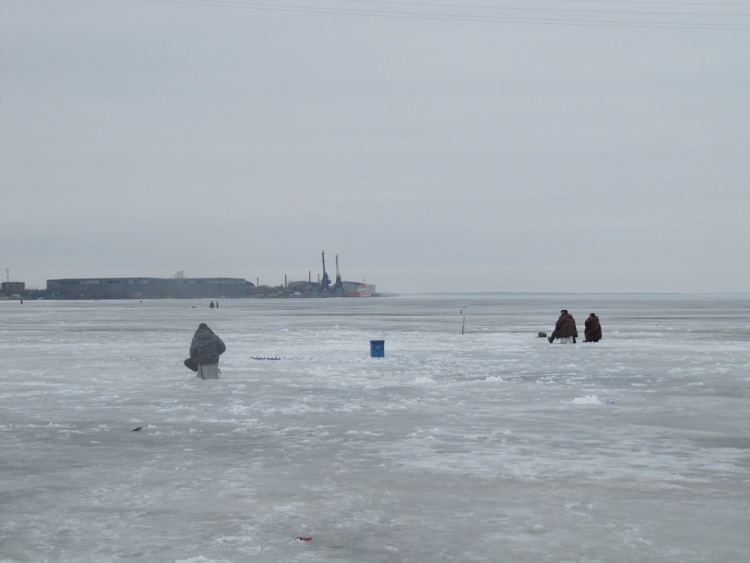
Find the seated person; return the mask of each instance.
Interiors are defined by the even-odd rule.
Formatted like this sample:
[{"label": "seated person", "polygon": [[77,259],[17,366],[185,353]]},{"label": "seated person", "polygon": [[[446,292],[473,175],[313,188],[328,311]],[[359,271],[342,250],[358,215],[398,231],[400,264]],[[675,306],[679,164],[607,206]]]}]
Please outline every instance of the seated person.
[{"label": "seated person", "polygon": [[575,320],[571,314],[570,315],[566,309],[563,309],[556,323],[555,328],[548,340],[551,344],[556,339],[568,341],[571,337],[574,344],[578,335]]},{"label": "seated person", "polygon": [[602,337],[602,330],[601,325],[599,319],[595,313],[591,313],[585,321],[585,329],[584,334],[585,338],[584,342],[598,342]]},{"label": "seated person", "polygon": [[200,366],[205,365],[218,365],[219,360],[219,356],[225,352],[226,348],[224,343],[205,323],[201,323],[195,333],[191,342],[190,349],[190,357],[184,361],[185,366],[194,371],[201,377]]}]

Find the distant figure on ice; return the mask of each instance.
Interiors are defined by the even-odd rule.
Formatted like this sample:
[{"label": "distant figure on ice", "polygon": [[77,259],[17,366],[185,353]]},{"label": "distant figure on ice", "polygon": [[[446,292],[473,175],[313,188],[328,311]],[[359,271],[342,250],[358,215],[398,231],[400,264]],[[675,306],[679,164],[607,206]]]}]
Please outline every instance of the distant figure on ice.
[{"label": "distant figure on ice", "polygon": [[214,379],[218,378],[220,373],[218,368],[219,356],[225,352],[226,348],[224,343],[205,323],[201,323],[195,333],[191,342],[190,349],[190,357],[184,361],[185,366],[193,371],[197,372],[197,376],[203,379]]},{"label": "distant figure on ice", "polygon": [[585,325],[584,336],[585,338],[584,342],[598,342],[602,337],[602,328],[598,317],[595,313],[591,313],[585,321]]},{"label": "distant figure on ice", "polygon": [[213,309],[215,306],[213,301],[211,301],[210,304],[210,309]]},{"label": "distant figure on ice", "polygon": [[562,309],[556,323],[555,328],[548,340],[551,344],[556,338],[562,342],[570,342],[575,343],[578,335],[575,320],[571,314],[570,315],[566,309]]}]

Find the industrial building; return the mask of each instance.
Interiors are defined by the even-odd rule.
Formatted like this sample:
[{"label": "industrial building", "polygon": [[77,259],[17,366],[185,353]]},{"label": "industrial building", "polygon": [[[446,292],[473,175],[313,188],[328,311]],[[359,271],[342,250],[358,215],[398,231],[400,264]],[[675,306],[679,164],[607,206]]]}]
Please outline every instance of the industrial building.
[{"label": "industrial building", "polygon": [[47,297],[55,299],[149,299],[172,298],[232,298],[247,297],[249,288],[254,287],[252,283],[240,278],[172,278],[128,277],[126,278],[87,278],[53,279],[47,280]]},{"label": "industrial building", "polygon": [[0,299],[150,299],[219,298],[322,297],[370,297],[375,295],[375,285],[363,282],[343,281],[339,269],[338,254],[335,258],[335,282],[333,283],[326,269],[325,252],[321,251],[322,275],[314,282],[310,271],[307,282],[288,282],[285,274],[283,286],[256,285],[242,278],[215,277],[209,278],[188,278],[181,272],[171,278],[133,277],[80,278],[48,279],[45,290],[26,290],[24,282],[12,282],[6,268],[7,281],[2,283]]},{"label": "industrial building", "polygon": [[26,291],[24,282],[7,281],[2,283],[0,290],[0,295],[7,297],[12,297],[17,298],[23,295]]}]

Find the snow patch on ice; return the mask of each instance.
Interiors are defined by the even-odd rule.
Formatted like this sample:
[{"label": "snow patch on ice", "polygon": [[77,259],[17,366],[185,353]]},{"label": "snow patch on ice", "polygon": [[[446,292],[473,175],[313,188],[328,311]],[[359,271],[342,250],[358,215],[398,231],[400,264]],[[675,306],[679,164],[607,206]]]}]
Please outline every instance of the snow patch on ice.
[{"label": "snow patch on ice", "polygon": [[598,405],[605,404],[595,395],[587,395],[583,397],[578,397],[569,402],[573,404],[582,405]]},{"label": "snow patch on ice", "polygon": [[414,384],[423,385],[431,385],[435,384],[435,380],[429,377],[423,376],[422,377],[418,377],[414,380]]}]

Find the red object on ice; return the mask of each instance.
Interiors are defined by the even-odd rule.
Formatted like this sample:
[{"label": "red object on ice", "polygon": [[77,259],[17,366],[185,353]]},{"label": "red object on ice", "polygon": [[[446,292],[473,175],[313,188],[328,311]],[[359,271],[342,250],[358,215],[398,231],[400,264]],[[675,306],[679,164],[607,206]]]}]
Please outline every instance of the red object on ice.
[{"label": "red object on ice", "polygon": [[296,539],[307,542],[312,540],[312,537],[299,537]]}]

